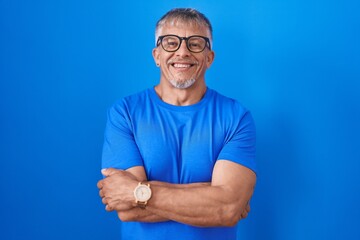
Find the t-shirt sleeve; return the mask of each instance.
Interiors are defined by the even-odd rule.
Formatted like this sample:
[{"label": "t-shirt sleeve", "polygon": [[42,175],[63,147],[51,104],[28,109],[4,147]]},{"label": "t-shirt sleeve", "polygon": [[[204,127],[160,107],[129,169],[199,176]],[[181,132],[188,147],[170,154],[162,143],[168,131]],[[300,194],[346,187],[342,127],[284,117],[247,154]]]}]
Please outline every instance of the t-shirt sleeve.
[{"label": "t-shirt sleeve", "polygon": [[226,142],[219,155],[217,160],[227,160],[235,162],[244,166],[250,169],[256,173],[257,171],[255,158],[256,146],[256,131],[254,121],[250,113],[251,112],[246,111],[236,126],[234,131],[230,139]]},{"label": "t-shirt sleeve", "polygon": [[138,166],[143,166],[143,161],[137,145],[134,138],[133,132],[131,129],[131,121],[128,115],[125,107],[119,102],[111,107],[108,111],[106,129],[105,127],[104,142],[102,156],[102,168],[108,168],[127,169],[131,167]]}]

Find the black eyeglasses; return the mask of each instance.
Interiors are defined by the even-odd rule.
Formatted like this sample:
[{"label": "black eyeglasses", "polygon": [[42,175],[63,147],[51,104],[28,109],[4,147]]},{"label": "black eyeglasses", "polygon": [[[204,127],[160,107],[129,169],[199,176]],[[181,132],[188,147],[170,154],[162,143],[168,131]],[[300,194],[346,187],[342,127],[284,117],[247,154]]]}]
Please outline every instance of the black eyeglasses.
[{"label": "black eyeglasses", "polygon": [[180,47],[182,43],[182,40],[185,40],[187,48],[190,52],[196,53],[200,53],[201,52],[207,47],[211,50],[210,42],[209,38],[201,36],[195,35],[187,37],[180,37],[176,35],[162,35],[164,36],[159,36],[157,42],[157,46],[161,45],[164,50],[168,52],[173,52],[177,51]]}]

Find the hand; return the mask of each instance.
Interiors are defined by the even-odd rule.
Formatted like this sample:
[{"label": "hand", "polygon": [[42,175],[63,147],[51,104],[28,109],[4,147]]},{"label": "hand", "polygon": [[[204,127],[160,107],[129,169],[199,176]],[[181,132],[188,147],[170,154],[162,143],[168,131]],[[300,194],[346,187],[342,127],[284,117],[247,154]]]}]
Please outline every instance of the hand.
[{"label": "hand", "polygon": [[102,174],[107,177],[101,180],[96,184],[99,189],[99,194],[102,199],[102,203],[106,205],[106,210],[109,211],[114,211],[112,210],[121,211],[130,210],[136,206],[135,199],[133,195],[133,191],[136,187],[138,183],[134,175],[130,173],[125,171],[112,168],[107,169],[103,169]]}]

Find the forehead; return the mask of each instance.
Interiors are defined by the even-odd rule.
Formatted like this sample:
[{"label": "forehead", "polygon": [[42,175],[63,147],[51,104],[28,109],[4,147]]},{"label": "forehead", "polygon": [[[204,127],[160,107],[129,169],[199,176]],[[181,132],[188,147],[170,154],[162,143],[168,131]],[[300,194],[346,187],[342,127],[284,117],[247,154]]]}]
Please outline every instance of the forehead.
[{"label": "forehead", "polygon": [[180,36],[185,36],[198,35],[210,37],[210,33],[208,28],[206,26],[200,25],[196,22],[195,21],[191,22],[187,22],[181,21],[175,19],[167,22],[160,27],[159,30],[159,35],[174,34]]}]

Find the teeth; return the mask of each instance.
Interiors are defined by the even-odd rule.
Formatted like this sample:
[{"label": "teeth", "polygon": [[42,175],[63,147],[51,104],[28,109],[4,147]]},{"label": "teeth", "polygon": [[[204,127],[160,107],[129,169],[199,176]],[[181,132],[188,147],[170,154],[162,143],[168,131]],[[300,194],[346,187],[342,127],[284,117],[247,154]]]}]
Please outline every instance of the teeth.
[{"label": "teeth", "polygon": [[175,62],[174,67],[179,68],[187,68],[191,66],[190,64],[184,64],[176,63]]}]

